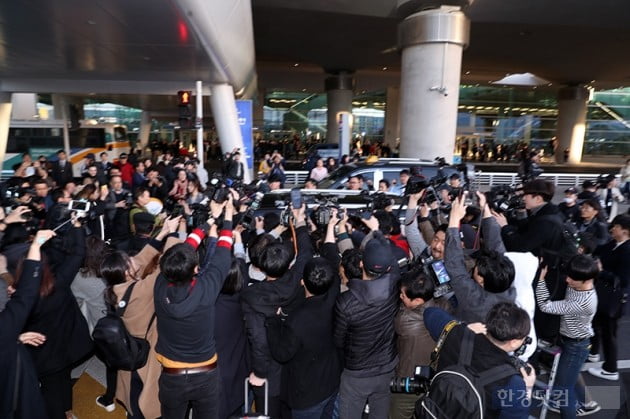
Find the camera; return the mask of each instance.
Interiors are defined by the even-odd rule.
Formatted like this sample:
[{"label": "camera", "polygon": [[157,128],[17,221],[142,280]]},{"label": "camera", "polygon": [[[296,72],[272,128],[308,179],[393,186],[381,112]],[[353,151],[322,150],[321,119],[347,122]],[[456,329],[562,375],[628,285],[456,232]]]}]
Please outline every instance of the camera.
[{"label": "camera", "polygon": [[125,202],[127,206],[129,206],[133,205],[134,200],[133,195],[131,192],[128,192],[125,196]]},{"label": "camera", "polygon": [[394,377],[390,383],[390,391],[393,393],[414,394],[419,395],[428,392],[431,376],[431,370],[429,366],[416,366],[414,369],[414,377]]},{"label": "camera", "polygon": [[507,217],[517,218],[517,211],[524,210],[525,206],[522,196],[518,194],[519,189],[510,185],[496,185],[498,186],[493,186],[488,194],[488,200],[489,204],[494,211],[506,214]]},{"label": "camera", "polygon": [[420,175],[416,175],[409,178],[406,185],[404,193],[405,196],[415,194],[420,192],[428,187],[429,183],[425,177]]},{"label": "camera", "polygon": [[260,207],[261,202],[264,196],[263,192],[257,192],[255,195],[253,200],[247,210],[243,215],[241,219],[240,223],[245,229],[249,230],[253,230],[255,227],[255,213]]}]

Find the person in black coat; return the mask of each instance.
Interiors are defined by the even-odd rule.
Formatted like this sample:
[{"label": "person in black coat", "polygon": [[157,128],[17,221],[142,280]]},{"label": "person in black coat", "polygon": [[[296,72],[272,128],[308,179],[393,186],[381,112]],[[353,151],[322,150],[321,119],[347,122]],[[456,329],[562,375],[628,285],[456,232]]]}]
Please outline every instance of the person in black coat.
[{"label": "person in black coat", "polygon": [[334,228],[339,220],[335,213],[328,224],[327,233],[321,252],[323,257],[314,258],[306,264],[302,281],[304,285],[305,301],[284,322],[282,316],[271,317],[266,320],[267,336],[271,353],[275,360],[285,364],[284,376],[288,394],[288,403],[292,410],[293,418],[310,418],[331,417],[336,399],[342,367],[339,353],[334,344],[333,335],[333,323],[335,301],[340,292],[340,280],[337,267],[341,261],[336,247]]},{"label": "person in black coat", "polygon": [[286,245],[279,243],[273,243],[265,248],[260,257],[260,269],[266,276],[265,280],[251,285],[242,291],[241,299],[249,345],[251,352],[251,368],[250,381],[253,386],[257,406],[263,406],[264,402],[263,384],[262,379],[267,379],[269,388],[269,415],[275,418],[282,417],[280,412],[282,408],[281,397],[281,364],[274,360],[271,354],[266,333],[265,320],[270,317],[275,317],[280,309],[285,314],[290,315],[294,309],[300,305],[304,298],[304,293],[300,284],[305,264],[312,258],[313,251],[311,242],[306,225],[305,212],[305,206],[292,212],[296,222],[297,248],[299,252],[293,266],[288,269],[293,259],[293,253]]},{"label": "person in black coat", "polygon": [[334,335],[335,345],[344,351],[344,369],[340,379],[339,407],[341,417],[353,418],[360,417],[367,401],[370,407],[370,416],[379,418],[388,416],[391,395],[389,385],[397,363],[397,352],[395,342],[394,318],[398,310],[398,292],[397,285],[400,275],[397,262],[392,251],[393,244],[378,231],[378,221],[374,217],[366,221],[372,232],[366,238],[361,265],[362,277],[349,279],[348,290],[337,298],[335,310],[335,326]]},{"label": "person in black coat", "polygon": [[[613,220],[611,230],[612,240],[595,251],[595,256],[599,257],[602,269],[596,281],[599,302],[598,307],[593,323],[595,334],[591,341],[592,345],[590,358],[594,357],[599,360],[597,355],[601,344],[604,361],[601,367],[588,368],[588,372],[597,377],[615,381],[618,380],[617,361],[617,331],[619,318],[624,314],[626,301],[630,286],[630,227],[630,215],[618,215]],[[618,293],[609,292],[615,288],[619,289]]]},{"label": "person in black coat", "polygon": [[[532,252],[535,256],[542,257],[549,268],[545,278],[548,288],[551,292],[551,300],[560,300],[564,298],[566,287],[564,275],[560,271],[558,252],[562,247],[563,243],[564,217],[560,212],[557,206],[550,202],[555,192],[554,184],[540,179],[536,179],[525,184],[523,198],[529,217],[516,225],[508,225],[506,218],[502,215],[495,215],[496,220],[502,227],[502,237],[506,250],[510,252]],[[543,313],[536,307],[534,322],[537,334],[541,338],[547,340],[554,340],[558,335],[560,323],[560,316]]]},{"label": "person in black coat", "polygon": [[[47,418],[45,404],[40,391],[34,364],[23,343],[40,344],[42,338],[29,340],[24,337],[18,341],[28,317],[37,300],[41,282],[40,249],[43,244],[56,234],[49,230],[40,230],[31,245],[22,267],[22,271],[15,292],[0,315],[0,371],[0,418]],[[17,388],[18,394],[14,394]]]},{"label": "person in black coat", "polygon": [[610,239],[610,235],[608,231],[608,226],[606,222],[606,215],[598,199],[587,199],[580,206],[580,216],[576,223],[577,228],[579,232],[591,234],[596,241],[597,247],[606,244]]},{"label": "person in black coat", "polygon": [[24,332],[36,332],[46,336],[46,343],[37,347],[30,347],[30,353],[35,364],[49,419],[66,419],[66,412],[72,411],[72,391],[71,370],[92,353],[92,342],[86,322],[71,291],[70,286],[82,264],[86,251],[85,232],[79,220],[74,218],[73,225],[62,240],[51,242],[50,248],[45,249],[49,266],[45,261],[42,266],[44,287],[40,290],[40,298],[30,315],[24,328]]},{"label": "person in black coat", "polygon": [[66,154],[64,150],[59,150],[57,153],[58,160],[52,162],[52,166],[51,173],[53,179],[56,183],[58,187],[61,187],[73,179],[73,172],[72,165],[68,159]]},{"label": "person in black coat", "polygon": [[[219,418],[226,419],[243,412],[244,399],[243,386],[244,379],[248,377],[250,371],[249,367],[246,336],[240,299],[242,290],[247,286],[247,268],[245,262],[245,254],[241,236],[242,226],[233,230],[235,256],[232,260],[232,265],[215,304],[215,339],[217,351],[219,368],[223,389],[220,401]],[[207,246],[216,246],[216,239],[209,237]]]},{"label": "person in black coat", "polygon": [[228,160],[226,163],[226,173],[228,178],[234,181],[239,181],[243,180],[244,174],[244,166],[240,159],[241,159],[241,155],[237,148],[230,155]]}]

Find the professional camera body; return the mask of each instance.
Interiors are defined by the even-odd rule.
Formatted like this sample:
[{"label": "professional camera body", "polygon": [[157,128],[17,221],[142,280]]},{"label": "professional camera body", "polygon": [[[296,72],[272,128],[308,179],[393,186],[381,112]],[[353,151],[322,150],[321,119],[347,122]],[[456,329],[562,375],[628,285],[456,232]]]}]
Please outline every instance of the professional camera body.
[{"label": "professional camera body", "polygon": [[523,189],[512,185],[497,185],[492,187],[490,191],[487,195],[489,204],[494,211],[504,213],[509,218],[521,218],[517,212],[525,210],[525,204],[520,193]]},{"label": "professional camera body", "polygon": [[431,377],[431,368],[428,366],[416,366],[414,369],[414,377],[393,377],[390,383],[390,391],[393,393],[414,394],[418,395],[426,393],[429,388]]},{"label": "professional camera body", "polygon": [[260,208],[261,202],[264,196],[263,192],[257,192],[245,213],[244,212],[240,220],[240,224],[246,229],[251,230],[255,229],[255,212]]}]

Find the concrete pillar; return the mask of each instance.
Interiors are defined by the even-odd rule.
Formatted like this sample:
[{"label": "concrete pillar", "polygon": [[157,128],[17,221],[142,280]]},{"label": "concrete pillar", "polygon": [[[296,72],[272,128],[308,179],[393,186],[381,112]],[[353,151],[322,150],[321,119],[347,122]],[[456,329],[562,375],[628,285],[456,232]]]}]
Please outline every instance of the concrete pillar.
[{"label": "concrete pillar", "polygon": [[11,98],[12,102],[12,114],[11,119],[25,121],[33,121],[39,119],[37,108],[37,103],[38,95],[34,93],[13,93]]},{"label": "concrete pillar", "polygon": [[573,164],[578,164],[581,162],[586,126],[586,120],[589,95],[589,90],[581,86],[573,86],[560,89],[558,93],[558,114],[556,134],[558,144],[556,149],[555,158],[557,163],[564,163],[564,150],[568,148],[570,150],[568,163]]},{"label": "concrete pillar", "polygon": [[400,87],[388,87],[386,92],[385,122],[384,127],[385,133],[384,138],[384,142],[390,146],[393,149],[396,144],[396,140],[400,139]]},{"label": "concrete pillar", "polygon": [[[211,94],[210,99],[211,107],[220,143],[223,153],[230,152],[236,148],[245,150],[239,124],[233,87],[227,84],[216,84],[211,86]],[[248,166],[247,160],[242,152],[240,161],[244,164],[244,180],[249,183],[253,177]]]},{"label": "concrete pillar", "polygon": [[77,97],[72,97],[65,95],[57,94],[53,94],[52,97],[54,119],[59,120],[66,118],[69,119],[70,128],[78,128],[79,124],[79,121],[85,119],[83,104],[83,98]]},{"label": "concrete pillar", "polygon": [[470,22],[459,7],[447,6],[441,7],[413,14],[405,19],[399,26],[399,46],[402,50],[401,83],[401,122],[400,126],[401,142],[401,157],[432,159],[443,156],[448,162],[452,162],[456,135],[459,88],[463,47],[468,45]]},{"label": "concrete pillar", "polygon": [[327,94],[327,125],[326,142],[338,144],[340,140],[339,135],[339,131],[338,112],[347,112],[352,113],[352,104],[354,84],[354,79],[351,74],[344,72],[326,78],[325,82],[325,86]]},{"label": "concrete pillar", "polygon": [[143,150],[147,147],[149,140],[150,135],[152,126],[152,122],[150,112],[142,110],[141,117],[138,138],[136,148]]},{"label": "concrete pillar", "polygon": [[[12,108],[12,97],[11,93],[0,92],[0,162],[4,162],[6,152],[11,118]],[[5,170],[10,170],[10,167],[1,167]]]}]

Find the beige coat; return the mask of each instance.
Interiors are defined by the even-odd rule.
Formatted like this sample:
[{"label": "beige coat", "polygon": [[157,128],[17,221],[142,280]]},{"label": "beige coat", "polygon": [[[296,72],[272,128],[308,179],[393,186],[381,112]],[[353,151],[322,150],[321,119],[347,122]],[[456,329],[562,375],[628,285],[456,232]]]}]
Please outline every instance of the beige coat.
[{"label": "beige coat", "polygon": [[[136,337],[144,338],[149,323],[155,311],[153,291],[155,282],[160,272],[156,270],[137,282],[134,288],[123,319],[129,333]],[[155,347],[157,340],[157,324],[155,320],[147,334],[147,338],[151,347],[146,365],[137,371],[143,383],[143,389],[140,395],[138,405],[144,417],[148,419],[153,419],[161,416],[158,394],[158,380],[161,373],[161,366],[156,358]],[[131,411],[130,396],[131,371],[118,371],[116,397],[127,409]],[[156,249],[147,244],[133,259],[140,272],[144,270],[159,253]],[[131,281],[114,286],[114,292],[119,300],[124,294],[131,283]],[[175,238],[169,238],[166,243],[164,251],[181,241]],[[137,412],[132,412],[135,417]]]}]

